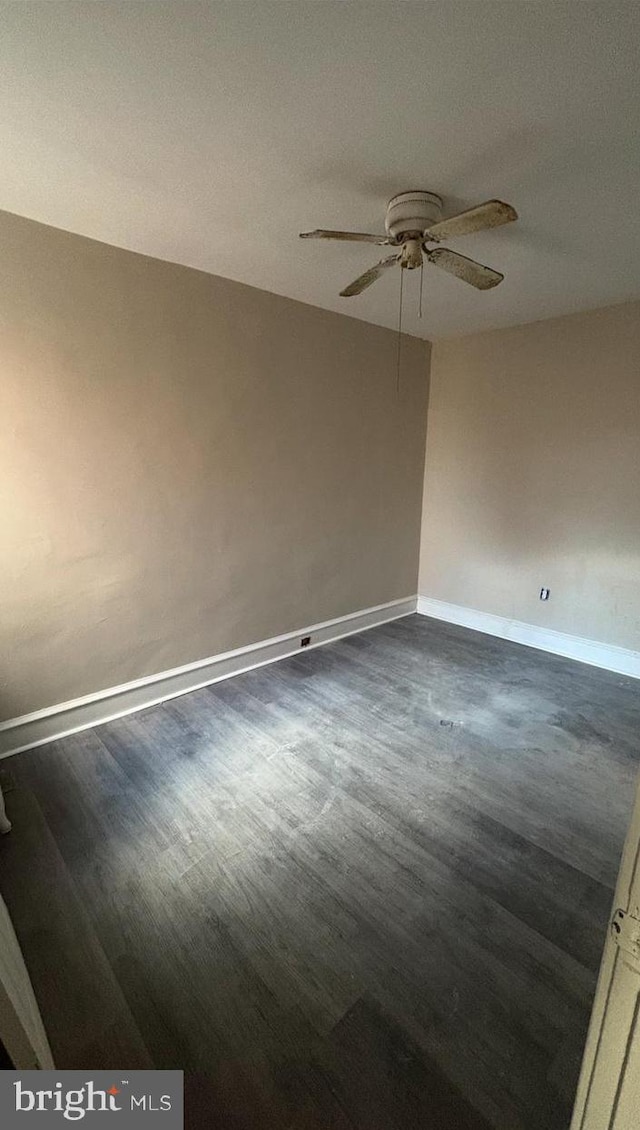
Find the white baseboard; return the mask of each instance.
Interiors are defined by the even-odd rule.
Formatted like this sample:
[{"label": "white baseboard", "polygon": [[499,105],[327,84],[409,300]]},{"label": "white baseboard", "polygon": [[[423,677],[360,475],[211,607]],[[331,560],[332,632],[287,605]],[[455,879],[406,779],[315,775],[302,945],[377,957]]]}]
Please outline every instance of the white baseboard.
[{"label": "white baseboard", "polygon": [[423,596],[419,596],[417,602],[417,612],[422,615],[432,617],[579,661],[594,666],[635,678],[640,678],[640,652],[568,634]]},{"label": "white baseboard", "polygon": [[64,703],[0,723],[0,758],[24,751],[107,721],[132,713],[249,670],[297,654],[300,650],[300,638],[311,636],[310,649],[416,612],[416,597],[412,596],[353,613],[167,671],[145,677]]}]

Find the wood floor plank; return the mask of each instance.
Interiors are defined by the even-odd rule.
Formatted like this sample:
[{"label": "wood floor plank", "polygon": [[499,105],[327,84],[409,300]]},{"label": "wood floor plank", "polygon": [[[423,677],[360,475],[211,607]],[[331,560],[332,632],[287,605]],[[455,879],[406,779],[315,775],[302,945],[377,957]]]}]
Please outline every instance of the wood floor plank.
[{"label": "wood floor plank", "polygon": [[11,834],[0,839],[0,889],[10,912],[41,1009],[56,1065],[61,1068],[92,1067],[116,1068],[124,1064],[132,1068],[151,1068],[150,1056],[100,942],[33,793],[19,785],[9,795],[14,826]]},{"label": "wood floor plank", "polygon": [[[412,616],[223,682],[10,760],[17,789],[6,800],[17,830],[0,848],[0,888],[9,893],[48,1026],[67,1065],[107,1066],[118,1056],[186,1069],[190,1127],[388,1130],[408,1126],[481,1130],[566,1130],[640,753],[640,706],[635,682],[459,628]],[[81,986],[104,980],[115,999],[100,1025],[91,1024],[73,992],[69,1004],[46,981],[47,952],[57,952],[64,980],[82,962]]]},{"label": "wood floor plank", "polygon": [[450,1127],[456,1130],[488,1130],[488,1124],[467,1102],[435,1064],[429,1061],[420,1048],[414,1045],[400,1025],[396,1024],[373,1003],[364,999],[358,1001],[341,1020],[332,1034],[332,1043],[341,1056],[343,1085],[342,1100],[357,1125],[375,1130],[403,1130],[407,1127]]}]

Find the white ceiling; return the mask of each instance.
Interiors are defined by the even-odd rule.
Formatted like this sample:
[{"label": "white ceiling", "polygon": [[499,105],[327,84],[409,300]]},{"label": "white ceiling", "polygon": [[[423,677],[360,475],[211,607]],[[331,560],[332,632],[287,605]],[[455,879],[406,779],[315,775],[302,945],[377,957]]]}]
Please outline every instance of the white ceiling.
[{"label": "white ceiling", "polygon": [[127,248],[172,260],[387,326],[397,325],[399,272],[390,272],[360,298],[340,299],[337,291],[382,255],[376,246],[298,241],[297,232],[319,226],[381,231],[387,197],[406,188],[427,188],[443,195],[449,213],[495,195],[516,205],[521,219],[503,229],[451,241],[451,245],[503,271],[507,278],[495,291],[481,293],[433,268],[425,268],[423,322],[416,319],[418,271],[406,277],[404,328],[420,336],[437,337],[521,322],[640,297],[640,66],[640,4],[607,2],[383,2],[284,0],[216,3],[25,0],[0,6],[0,208]]}]

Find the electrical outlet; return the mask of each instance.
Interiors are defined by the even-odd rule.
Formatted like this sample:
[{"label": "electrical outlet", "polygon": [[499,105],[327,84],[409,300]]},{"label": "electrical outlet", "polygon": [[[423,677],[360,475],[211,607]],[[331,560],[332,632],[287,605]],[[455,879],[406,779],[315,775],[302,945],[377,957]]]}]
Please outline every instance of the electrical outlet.
[{"label": "electrical outlet", "polygon": [[540,591],[539,598],[542,601],[548,601],[550,596],[550,589],[547,587],[542,587]]},{"label": "electrical outlet", "polygon": [[311,637],[310,636],[306,636],[301,638],[300,645],[302,647],[308,647],[311,641]]}]

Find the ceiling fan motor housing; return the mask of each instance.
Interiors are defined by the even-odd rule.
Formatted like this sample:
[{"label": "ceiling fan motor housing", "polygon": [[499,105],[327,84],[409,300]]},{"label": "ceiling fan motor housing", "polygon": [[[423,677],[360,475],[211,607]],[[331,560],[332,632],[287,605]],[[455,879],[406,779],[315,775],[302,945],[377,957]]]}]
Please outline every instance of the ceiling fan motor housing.
[{"label": "ceiling fan motor housing", "polygon": [[386,233],[397,242],[403,242],[403,236],[415,238],[415,233],[422,233],[442,218],[442,199],[434,193],[422,190],[414,190],[400,193],[391,198],[387,206],[385,221]]}]

